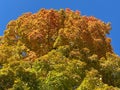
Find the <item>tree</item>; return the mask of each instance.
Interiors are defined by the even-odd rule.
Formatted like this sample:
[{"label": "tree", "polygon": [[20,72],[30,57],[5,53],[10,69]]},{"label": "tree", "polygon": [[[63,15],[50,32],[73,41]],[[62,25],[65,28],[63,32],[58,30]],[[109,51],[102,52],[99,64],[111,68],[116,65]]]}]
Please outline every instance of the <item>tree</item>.
[{"label": "tree", "polygon": [[42,9],[34,14],[30,13],[26,13],[22,15],[15,20],[10,21],[8,24],[3,36],[0,37],[0,90],[58,90],[120,90],[120,57],[114,53],[111,44],[110,46],[111,39],[106,36],[109,32],[111,28],[110,23],[106,23],[92,16],[82,16],[79,11],[73,11],[69,9],[63,10],[64,9],[56,10],[52,9],[48,10],[46,9]]}]

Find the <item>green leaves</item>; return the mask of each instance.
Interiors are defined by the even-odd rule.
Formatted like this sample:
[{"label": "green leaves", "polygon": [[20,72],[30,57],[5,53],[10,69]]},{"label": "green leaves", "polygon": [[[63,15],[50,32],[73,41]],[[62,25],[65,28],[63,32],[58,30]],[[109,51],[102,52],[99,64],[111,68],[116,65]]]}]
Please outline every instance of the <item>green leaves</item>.
[{"label": "green leaves", "polygon": [[103,58],[100,59],[100,64],[101,68],[99,69],[101,69],[101,73],[103,76],[104,77],[103,82],[108,83],[110,85],[111,85],[115,86],[120,87],[119,80],[120,82],[120,76],[119,78],[120,74],[120,70],[119,72],[120,66],[120,57],[116,56],[118,55],[107,53],[106,58],[107,56],[107,59]]},{"label": "green leaves", "polygon": [[26,13],[16,19],[9,22],[3,36],[0,37],[0,90],[76,90],[119,90],[120,86],[120,57],[114,54],[111,45],[110,46],[111,39],[106,37],[106,33],[108,35],[111,28],[110,23],[105,23],[98,19],[92,16],[88,17],[89,16],[82,16],[79,11],[73,11],[67,8],[66,10],[60,9],[62,10],[57,10],[49,9],[51,10],[42,9],[38,12],[33,14],[31,13]]},{"label": "green leaves", "polygon": [[87,74],[83,81],[80,85],[76,90],[93,90],[98,87],[100,87],[104,84],[102,82],[102,78],[99,74],[98,71],[93,69],[94,70],[92,70],[88,72],[87,73]]},{"label": "green leaves", "polygon": [[11,70],[2,69],[1,71],[0,69],[0,89],[2,90],[6,89],[11,88],[14,83],[14,72]]}]

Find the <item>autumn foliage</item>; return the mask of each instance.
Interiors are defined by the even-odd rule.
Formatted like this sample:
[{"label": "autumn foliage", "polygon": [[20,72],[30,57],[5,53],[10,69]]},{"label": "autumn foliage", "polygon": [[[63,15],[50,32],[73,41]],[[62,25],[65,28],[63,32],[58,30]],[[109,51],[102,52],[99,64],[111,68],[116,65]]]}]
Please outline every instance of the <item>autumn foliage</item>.
[{"label": "autumn foliage", "polygon": [[63,10],[59,10],[59,11],[51,9],[52,10],[41,9],[40,11],[34,14],[28,13],[25,14],[21,16],[16,20],[13,20],[8,23],[7,28],[5,32],[4,39],[6,44],[7,43],[9,45],[16,45],[19,41],[25,45],[29,50],[34,52],[38,55],[36,56],[41,56],[47,53],[54,48],[59,48],[57,47],[67,45],[71,46],[71,48],[79,49],[80,50],[85,47],[89,48],[92,54],[94,53],[98,55],[99,57],[104,56],[106,52],[112,52],[112,49],[110,43],[111,40],[108,38],[106,38],[106,34],[108,34],[110,29],[111,29],[110,25],[108,22],[107,24],[92,16],[89,17],[85,16],[81,16],[79,12],[77,11],[74,12],[69,9]]},{"label": "autumn foliage", "polygon": [[16,19],[9,22],[3,36],[0,37],[0,90],[7,90],[5,89],[14,90],[119,90],[120,86],[120,59],[113,51],[111,44],[111,39],[105,36],[110,33],[109,32],[111,28],[110,23],[106,23],[92,16],[82,16],[79,11],[73,11],[69,9],[63,10],[64,9],[58,10],[51,9],[49,10],[45,9],[41,9],[41,10],[34,14],[30,13],[26,13]]}]

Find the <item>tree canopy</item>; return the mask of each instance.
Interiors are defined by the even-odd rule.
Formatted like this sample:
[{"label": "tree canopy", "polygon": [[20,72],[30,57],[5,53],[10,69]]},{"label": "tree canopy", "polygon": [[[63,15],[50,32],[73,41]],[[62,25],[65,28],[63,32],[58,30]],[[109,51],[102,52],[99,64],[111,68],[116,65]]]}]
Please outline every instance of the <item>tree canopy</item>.
[{"label": "tree canopy", "polygon": [[65,9],[56,10],[52,9],[48,10],[46,9],[42,9],[34,14],[30,13],[26,13],[22,15],[15,20],[11,20],[8,24],[5,31],[4,30],[4,35],[0,37],[0,90],[120,90],[120,57],[114,53],[111,44],[111,39],[106,36],[110,32],[111,28],[110,23],[106,23],[92,16],[82,16],[79,11],[73,11],[69,9],[63,10]]}]

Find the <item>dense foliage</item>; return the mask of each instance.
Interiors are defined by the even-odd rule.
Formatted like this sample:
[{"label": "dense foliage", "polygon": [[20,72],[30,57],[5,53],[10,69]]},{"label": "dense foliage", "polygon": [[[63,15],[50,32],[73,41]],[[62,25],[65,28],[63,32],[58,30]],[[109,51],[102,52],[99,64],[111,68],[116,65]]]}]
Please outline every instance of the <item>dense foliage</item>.
[{"label": "dense foliage", "polygon": [[111,28],[110,23],[106,23],[92,16],[82,16],[79,11],[73,11],[69,9],[63,10],[64,9],[58,10],[49,9],[51,10],[42,9],[35,14],[29,13],[24,14],[17,19],[9,22],[3,36],[0,37],[0,90],[120,90],[120,57],[115,54],[112,49],[112,46],[110,45],[111,39],[105,36],[110,33],[109,32]]}]

